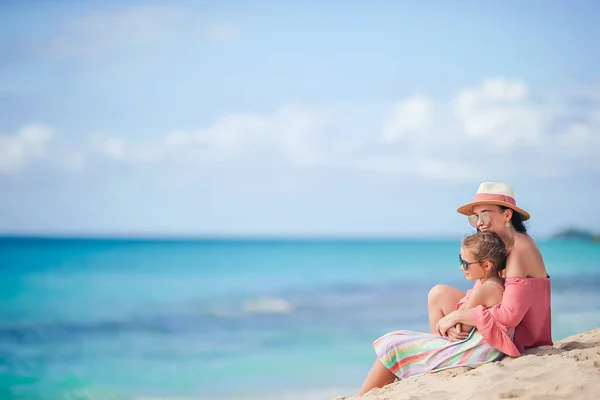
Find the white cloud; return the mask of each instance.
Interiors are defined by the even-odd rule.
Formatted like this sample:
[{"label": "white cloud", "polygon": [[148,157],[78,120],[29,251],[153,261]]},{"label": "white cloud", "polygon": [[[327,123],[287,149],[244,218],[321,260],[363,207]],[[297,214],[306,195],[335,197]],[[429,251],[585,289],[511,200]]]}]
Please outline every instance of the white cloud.
[{"label": "white cloud", "polygon": [[416,176],[427,179],[472,180],[493,176],[515,177],[521,175],[546,177],[551,176],[569,176],[580,171],[600,170],[600,164],[593,160],[600,154],[600,103],[593,107],[569,106],[570,97],[564,97],[556,104],[547,99],[536,99],[523,81],[498,78],[484,80],[479,86],[463,88],[452,100],[450,106],[442,101],[435,102],[423,96],[413,97],[397,104],[384,125],[381,136],[386,145],[356,160],[354,165],[358,168],[389,174]]},{"label": "white cloud", "polygon": [[327,147],[324,129],[325,127],[324,117],[317,112],[296,107],[287,107],[282,109],[276,114],[273,125],[272,135],[278,138],[284,151],[293,163],[306,166],[315,165],[327,162],[325,153],[329,150]]},{"label": "white cloud", "polygon": [[465,134],[474,139],[482,139],[501,148],[509,148],[517,144],[525,145],[532,144],[538,144],[541,139],[541,132],[546,122],[544,112],[528,98],[529,90],[523,82],[500,78],[485,80],[481,86],[463,89],[455,100],[455,114],[463,129]]},{"label": "white cloud", "polygon": [[205,164],[231,162],[238,160],[249,162],[256,158],[261,163],[276,160],[281,163],[287,163],[304,166],[324,163],[322,143],[321,139],[325,120],[321,112],[298,106],[286,106],[269,115],[263,115],[251,113],[235,113],[226,115],[220,118],[211,126],[205,129],[193,130],[177,130],[166,134],[162,140],[151,142],[126,144],[123,139],[93,135],[90,139],[90,145],[93,150],[111,159],[117,159],[135,164],[164,163],[172,164],[185,163]]},{"label": "white cloud", "polygon": [[62,161],[63,167],[69,172],[73,173],[77,173],[82,172],[86,164],[86,159],[84,155],[80,152],[73,152],[66,154]]},{"label": "white cloud", "polygon": [[45,47],[46,51],[55,57],[75,57],[112,56],[136,49],[141,49],[157,45],[169,36],[169,29],[176,14],[174,9],[167,7],[137,7],[112,11],[98,11],[76,17],[65,21],[65,23],[55,36],[51,37],[49,42]]},{"label": "white cloud", "polygon": [[44,125],[34,124],[24,126],[14,134],[10,134],[0,135],[0,173],[13,173],[23,168],[32,161],[45,155],[48,143],[50,142],[54,134],[52,128]]},{"label": "white cloud", "polygon": [[233,27],[222,23],[215,24],[198,15],[171,5],[147,5],[116,9],[108,11],[96,11],[66,20],[60,29],[43,44],[43,48],[46,53],[56,57],[95,58],[128,57],[145,53],[156,56],[157,51],[168,49],[171,43],[190,41],[197,45],[198,41],[203,42],[226,43],[237,40],[239,35]]},{"label": "white cloud", "polygon": [[390,175],[402,176],[420,178],[432,180],[441,180],[466,181],[483,178],[485,175],[482,168],[477,168],[467,163],[439,158],[435,158],[426,154],[406,156],[375,156],[358,159],[353,166],[357,169]]},{"label": "white cloud", "polygon": [[106,138],[99,134],[94,134],[90,136],[89,142],[90,146],[93,150],[98,152],[105,156],[114,159],[119,159],[125,155],[125,143],[123,139],[115,138]]},{"label": "white cloud", "polygon": [[[105,163],[116,162],[138,167],[141,172],[149,164],[161,168],[197,168],[218,175],[221,168],[231,170],[258,167],[266,170],[307,167],[351,171],[366,171],[370,173],[433,180],[477,180],[500,175],[506,179],[523,175],[532,177],[571,176],[584,172],[600,171],[600,164],[596,160],[600,151],[600,105],[592,99],[584,107],[565,96],[560,103],[540,100],[529,94],[531,90],[522,82],[503,79],[490,79],[477,86],[459,90],[450,101],[442,99],[437,101],[421,95],[408,98],[395,104],[386,118],[376,114],[358,115],[343,108],[308,107],[303,105],[288,105],[268,114],[248,113],[225,114],[203,128],[173,131],[156,140],[134,141],[129,138],[91,135],[87,151],[103,157]],[[44,151],[50,136],[20,133],[2,139],[2,170],[13,170]],[[79,170],[98,160],[98,156],[88,159],[85,150],[68,148],[73,155],[71,161],[62,163],[70,170]]]},{"label": "white cloud", "polygon": [[569,123],[565,128],[550,136],[548,142],[542,151],[547,157],[559,165],[563,165],[567,175],[577,169],[579,169],[583,172],[596,171],[600,172],[600,162],[597,161],[600,156],[600,118],[595,117],[600,114],[600,104],[599,108],[590,113],[589,118],[585,121],[578,121]]},{"label": "white cloud", "polygon": [[182,152],[193,153],[200,161],[229,160],[239,157],[255,156],[260,158],[265,156],[269,158],[282,157],[297,165],[309,165],[321,162],[320,148],[316,143],[322,125],[321,116],[317,112],[297,106],[288,106],[280,109],[271,115],[261,115],[248,113],[232,114],[221,117],[216,123],[207,129],[195,131],[179,131],[168,134],[164,141],[165,149],[175,156]]},{"label": "white cloud", "polygon": [[470,163],[457,161],[438,159],[426,156],[417,158],[414,161],[414,169],[418,176],[428,179],[435,180],[464,180],[483,179],[485,175],[484,173],[484,169],[477,168],[474,163]]},{"label": "white cloud", "polygon": [[574,123],[569,126],[567,136],[569,140],[567,144],[574,145],[581,144],[579,143],[584,143],[590,138],[592,134],[591,129],[587,124],[579,123]]},{"label": "white cloud", "polygon": [[382,140],[387,143],[392,143],[402,139],[409,135],[424,134],[433,125],[433,102],[428,98],[421,95],[417,95],[397,104],[392,113],[384,124]]},{"label": "white cloud", "polygon": [[205,29],[205,37],[211,41],[217,43],[227,43],[232,42],[238,39],[238,34],[234,28],[230,26],[226,25],[213,25]]},{"label": "white cloud", "polygon": [[586,98],[591,100],[600,101],[600,83],[595,85],[590,85],[582,87],[575,88],[572,92],[573,96]]}]

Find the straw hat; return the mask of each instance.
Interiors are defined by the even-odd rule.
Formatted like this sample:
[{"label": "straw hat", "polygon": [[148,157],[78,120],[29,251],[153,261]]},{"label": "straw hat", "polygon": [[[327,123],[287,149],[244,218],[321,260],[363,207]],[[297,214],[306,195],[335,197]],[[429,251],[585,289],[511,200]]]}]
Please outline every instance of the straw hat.
[{"label": "straw hat", "polygon": [[474,201],[462,206],[457,209],[459,213],[467,216],[473,214],[473,206],[481,204],[488,204],[501,206],[509,208],[520,214],[524,221],[530,219],[530,214],[521,208],[517,207],[513,189],[509,184],[492,182],[484,182],[479,185]]}]

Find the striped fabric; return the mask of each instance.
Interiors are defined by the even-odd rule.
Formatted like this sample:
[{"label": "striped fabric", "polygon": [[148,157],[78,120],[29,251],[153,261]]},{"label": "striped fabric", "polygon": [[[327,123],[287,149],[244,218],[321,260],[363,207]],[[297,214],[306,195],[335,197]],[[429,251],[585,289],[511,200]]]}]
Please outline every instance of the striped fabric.
[{"label": "striped fabric", "polygon": [[497,361],[505,355],[489,345],[478,331],[474,327],[465,340],[452,342],[446,338],[431,334],[402,330],[391,332],[377,339],[373,344],[378,358],[387,368],[399,378],[404,379],[408,377],[455,367],[467,366],[474,367],[489,362]]}]

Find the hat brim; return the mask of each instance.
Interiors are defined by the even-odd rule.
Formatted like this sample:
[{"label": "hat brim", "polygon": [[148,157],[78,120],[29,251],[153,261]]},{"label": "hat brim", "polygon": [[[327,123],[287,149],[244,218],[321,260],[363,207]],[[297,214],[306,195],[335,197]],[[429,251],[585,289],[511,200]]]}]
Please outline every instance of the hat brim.
[{"label": "hat brim", "polygon": [[510,203],[496,200],[481,200],[479,201],[472,202],[458,208],[457,211],[459,213],[467,216],[473,214],[473,210],[474,206],[483,204],[503,206],[504,207],[509,208],[520,214],[522,217],[523,221],[530,219],[530,214],[524,210]]}]

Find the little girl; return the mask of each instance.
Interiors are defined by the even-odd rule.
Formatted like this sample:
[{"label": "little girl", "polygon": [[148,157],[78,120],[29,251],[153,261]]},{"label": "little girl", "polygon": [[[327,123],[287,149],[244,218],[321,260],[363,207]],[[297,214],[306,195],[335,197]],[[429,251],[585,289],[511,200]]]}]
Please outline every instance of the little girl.
[{"label": "little girl", "polygon": [[459,256],[461,267],[467,280],[477,280],[468,301],[460,306],[461,309],[469,309],[481,305],[488,308],[501,302],[504,289],[504,281],[500,276],[506,265],[506,259],[508,254],[504,244],[497,234],[490,232],[480,232],[464,239]]},{"label": "little girl", "polygon": [[[434,371],[463,366],[475,367],[484,363],[496,361],[503,357],[503,353],[489,345],[478,331],[473,327],[466,339],[453,342],[436,332],[424,333],[402,330],[391,332],[381,337],[373,343],[378,359],[364,383],[359,395],[363,394],[375,387],[381,387],[397,378],[401,379]],[[507,256],[507,251],[503,242],[497,234],[486,231],[467,236],[462,243],[459,257],[462,270],[467,280],[477,280],[466,302],[460,302],[457,307],[468,309],[481,305],[489,307],[501,302],[504,289],[503,280],[499,273],[504,269]],[[384,367],[388,372],[379,370]]]}]

